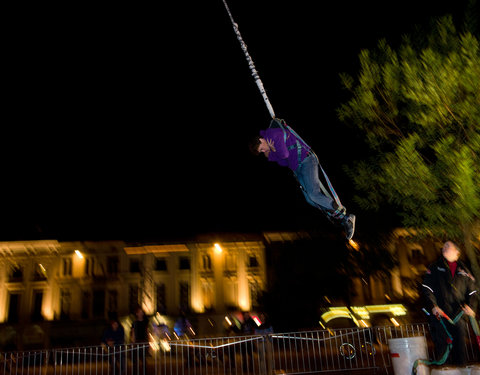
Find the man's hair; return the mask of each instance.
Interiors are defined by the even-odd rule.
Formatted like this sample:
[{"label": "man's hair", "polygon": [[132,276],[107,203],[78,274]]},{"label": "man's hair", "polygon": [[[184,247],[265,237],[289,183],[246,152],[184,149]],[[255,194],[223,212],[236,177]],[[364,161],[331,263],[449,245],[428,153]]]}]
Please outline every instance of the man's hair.
[{"label": "man's hair", "polygon": [[461,251],[458,245],[456,244],[452,241],[449,240],[445,242],[442,248],[442,253],[449,248],[452,247],[458,251]]},{"label": "man's hair", "polygon": [[257,136],[251,139],[249,143],[249,148],[251,153],[255,155],[259,155],[259,153],[260,153],[258,149],[260,145],[260,140],[262,137],[258,135]]}]

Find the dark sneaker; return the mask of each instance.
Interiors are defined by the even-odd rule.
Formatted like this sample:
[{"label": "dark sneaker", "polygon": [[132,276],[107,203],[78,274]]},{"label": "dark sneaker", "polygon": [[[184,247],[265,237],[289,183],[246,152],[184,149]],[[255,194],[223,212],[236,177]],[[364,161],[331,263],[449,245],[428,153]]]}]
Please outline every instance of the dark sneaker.
[{"label": "dark sneaker", "polygon": [[347,240],[351,240],[353,236],[355,229],[355,224],[356,216],[352,214],[349,215],[344,218],[344,226]]}]

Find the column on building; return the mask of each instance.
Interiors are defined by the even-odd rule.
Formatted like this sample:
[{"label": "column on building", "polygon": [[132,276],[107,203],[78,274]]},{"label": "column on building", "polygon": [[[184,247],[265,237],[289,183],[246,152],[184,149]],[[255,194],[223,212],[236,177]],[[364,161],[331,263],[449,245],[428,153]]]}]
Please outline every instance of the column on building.
[{"label": "column on building", "polygon": [[189,246],[191,254],[191,276],[190,281],[191,287],[190,304],[193,312],[200,313],[204,312],[204,308],[202,292],[202,288],[199,268],[200,260],[200,252],[198,246],[194,244]]},{"label": "column on building", "polygon": [[251,309],[251,305],[249,289],[247,273],[246,264],[247,266],[247,254],[246,250],[244,246],[239,246],[238,249],[237,263],[238,277],[238,305],[240,309],[244,311],[248,311]]}]

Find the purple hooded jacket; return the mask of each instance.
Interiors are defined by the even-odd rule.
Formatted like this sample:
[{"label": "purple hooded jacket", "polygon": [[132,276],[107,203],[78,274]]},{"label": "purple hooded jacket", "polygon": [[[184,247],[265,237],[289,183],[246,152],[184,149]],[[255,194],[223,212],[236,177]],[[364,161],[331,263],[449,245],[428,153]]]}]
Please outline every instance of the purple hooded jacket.
[{"label": "purple hooded jacket", "polygon": [[[280,128],[268,128],[268,129],[260,131],[260,136],[266,140],[271,139],[275,148],[275,151],[271,150],[267,160],[277,162],[279,165],[288,167],[294,171],[298,168],[299,163],[298,159],[297,142],[297,138],[286,128],[287,135],[286,142],[284,139],[284,131]],[[309,146],[299,140],[301,147],[301,153],[300,162],[305,159],[310,150]]]}]

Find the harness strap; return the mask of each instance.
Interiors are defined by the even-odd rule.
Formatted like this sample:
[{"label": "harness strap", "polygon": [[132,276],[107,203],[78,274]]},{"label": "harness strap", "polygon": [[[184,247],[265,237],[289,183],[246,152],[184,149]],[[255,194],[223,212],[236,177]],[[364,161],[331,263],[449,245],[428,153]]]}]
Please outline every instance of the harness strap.
[{"label": "harness strap", "polygon": [[[306,148],[310,148],[306,142],[289,126],[288,126],[284,120],[273,118],[270,125],[271,128],[273,123],[278,124],[283,131],[284,135],[284,140],[286,143],[287,135],[287,130],[296,137],[296,144],[289,146],[288,150],[290,150],[296,147],[297,149],[298,164],[302,163],[301,162],[301,152],[302,146]],[[311,150],[312,153],[315,157],[324,177],[330,191],[329,193],[321,182],[320,185],[321,189],[324,194],[332,199],[334,199],[340,209],[343,206],[326,173],[320,163],[318,158],[316,154]],[[327,214],[331,214],[327,212]]]}]

